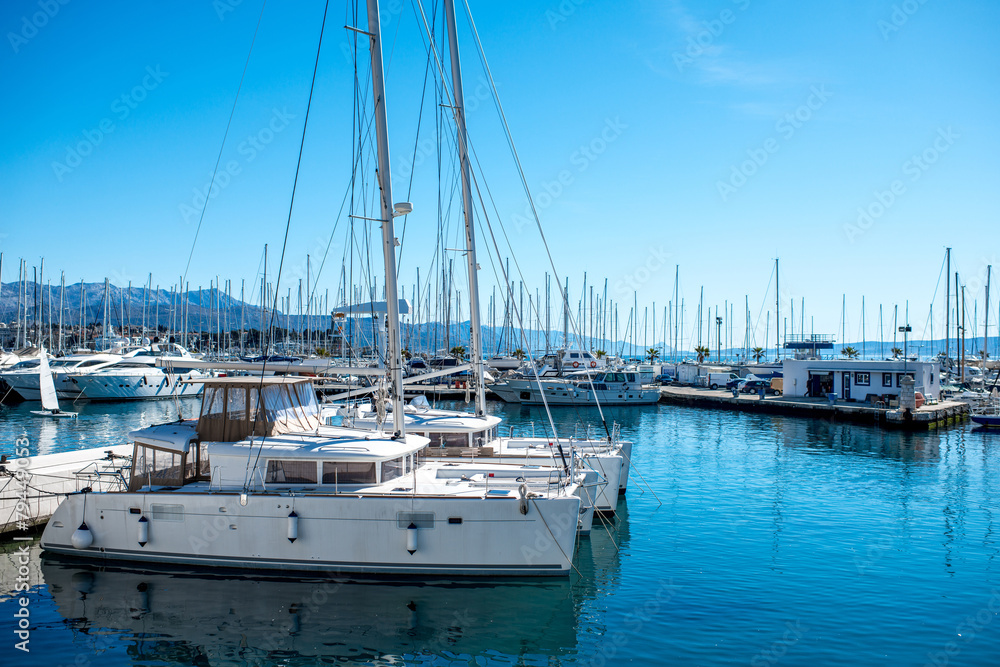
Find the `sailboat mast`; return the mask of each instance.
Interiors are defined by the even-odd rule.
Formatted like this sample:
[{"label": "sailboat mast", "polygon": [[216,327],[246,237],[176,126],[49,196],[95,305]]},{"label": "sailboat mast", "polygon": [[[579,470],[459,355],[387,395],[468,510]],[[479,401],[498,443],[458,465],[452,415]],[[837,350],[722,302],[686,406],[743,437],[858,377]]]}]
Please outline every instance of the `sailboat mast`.
[{"label": "sailboat mast", "polygon": [[472,366],[475,396],[475,405],[476,415],[480,417],[485,416],[485,396],[483,351],[481,337],[478,272],[473,215],[473,205],[467,144],[467,132],[464,113],[464,97],[454,4],[454,0],[444,0],[444,10],[446,15],[454,96],[453,103],[453,110],[457,128],[458,145],[466,239],[466,256],[468,267],[470,310],[470,358]]},{"label": "sailboat mast", "polygon": [[402,380],[402,360],[400,342],[397,272],[395,253],[396,242],[393,225],[394,212],[392,198],[385,95],[379,8],[377,0],[367,0],[367,7],[370,44],[377,145],[377,175],[380,192],[382,241],[385,270],[385,289],[388,323],[386,357],[393,395],[394,433],[392,438],[397,439],[405,435]]},{"label": "sailboat mast", "polygon": [[947,360],[950,356],[950,295],[951,291],[950,284],[950,274],[951,276],[950,266],[951,248],[946,248],[946,270],[945,274],[946,292],[946,304],[945,313],[946,317],[945,330],[945,357]]}]

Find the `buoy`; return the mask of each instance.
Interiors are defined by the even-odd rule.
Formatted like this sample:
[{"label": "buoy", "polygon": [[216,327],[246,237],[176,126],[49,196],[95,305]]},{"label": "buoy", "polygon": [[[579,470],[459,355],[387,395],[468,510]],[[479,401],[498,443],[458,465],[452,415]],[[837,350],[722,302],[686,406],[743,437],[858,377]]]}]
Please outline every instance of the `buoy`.
[{"label": "buoy", "polygon": [[71,537],[71,542],[75,549],[84,549],[88,548],[93,544],[94,538],[92,533],[84,521]]},{"label": "buoy", "polygon": [[410,555],[414,554],[417,549],[417,526],[411,522],[407,528],[407,537],[406,541],[407,545],[407,550]]},{"label": "buoy", "polygon": [[288,516],[288,521],[287,538],[291,544],[298,538],[298,515],[293,509]]},{"label": "buoy", "polygon": [[522,515],[526,515],[528,512],[527,489],[526,484],[522,483],[518,488],[519,500],[519,510]]},{"label": "buoy", "polygon": [[597,364],[597,362],[595,361],[591,361],[590,363],[590,367],[592,368],[596,368]]},{"label": "buoy", "polygon": [[578,361],[574,361],[573,363],[573,367],[575,368],[579,368],[580,365]]},{"label": "buoy", "polygon": [[138,521],[138,542],[141,547],[145,546],[149,539],[149,535],[148,531],[149,523],[148,519],[143,514]]}]

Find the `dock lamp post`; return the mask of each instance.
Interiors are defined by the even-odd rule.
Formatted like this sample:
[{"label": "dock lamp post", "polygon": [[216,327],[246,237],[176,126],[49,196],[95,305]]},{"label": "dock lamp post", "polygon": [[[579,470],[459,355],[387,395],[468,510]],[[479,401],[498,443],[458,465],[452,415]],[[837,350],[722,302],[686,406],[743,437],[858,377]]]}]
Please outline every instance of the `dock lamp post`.
[{"label": "dock lamp post", "polygon": [[899,326],[897,331],[904,334],[904,375],[907,371],[908,353],[908,333],[912,331],[911,325],[906,325],[904,326]]},{"label": "dock lamp post", "polygon": [[723,320],[721,316],[716,316],[717,332],[717,361],[721,364],[721,327]]}]

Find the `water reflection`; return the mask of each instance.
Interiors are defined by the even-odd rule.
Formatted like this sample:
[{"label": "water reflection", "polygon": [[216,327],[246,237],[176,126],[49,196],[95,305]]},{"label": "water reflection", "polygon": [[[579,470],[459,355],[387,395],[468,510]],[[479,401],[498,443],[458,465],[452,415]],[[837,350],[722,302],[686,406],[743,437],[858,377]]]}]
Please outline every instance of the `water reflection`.
[{"label": "water reflection", "polygon": [[31,455],[39,455],[83,449],[125,444],[129,431],[155,424],[174,421],[183,415],[186,419],[196,415],[201,401],[197,396],[174,400],[143,401],[131,403],[75,403],[71,409],[80,413],[78,418],[55,420],[33,416],[29,410],[38,408],[38,403],[25,402],[0,409],[0,453],[12,453],[14,439],[27,436]]},{"label": "water reflection", "polygon": [[134,663],[238,665],[253,664],[314,664],[318,661],[345,660],[384,664],[440,658],[461,664],[482,664],[483,657],[504,662],[529,661],[544,655],[558,657],[576,649],[577,609],[574,599],[581,591],[566,579],[495,583],[487,582],[340,582],[324,580],[282,579],[264,576],[214,576],[208,572],[177,569],[150,571],[93,565],[45,555],[42,562],[42,574],[64,624],[74,633],[73,644],[97,652],[108,646],[108,633],[120,633],[113,643],[125,646]]}]

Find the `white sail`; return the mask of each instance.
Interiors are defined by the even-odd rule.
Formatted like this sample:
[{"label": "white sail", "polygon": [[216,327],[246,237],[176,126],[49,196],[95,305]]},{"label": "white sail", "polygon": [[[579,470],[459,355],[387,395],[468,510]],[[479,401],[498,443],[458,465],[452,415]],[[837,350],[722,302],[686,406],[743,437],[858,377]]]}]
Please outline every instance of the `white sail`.
[{"label": "white sail", "polygon": [[40,349],[39,381],[40,395],[43,408],[47,411],[59,411],[59,406],[54,383],[47,358],[47,354],[44,348]]}]

